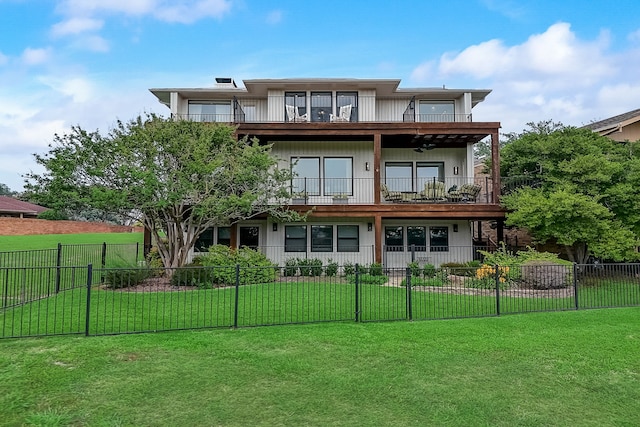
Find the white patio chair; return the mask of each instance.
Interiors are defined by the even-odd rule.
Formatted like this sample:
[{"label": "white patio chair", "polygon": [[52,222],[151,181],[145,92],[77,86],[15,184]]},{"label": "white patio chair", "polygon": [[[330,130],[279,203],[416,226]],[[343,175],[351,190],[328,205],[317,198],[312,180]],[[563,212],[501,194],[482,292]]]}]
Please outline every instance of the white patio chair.
[{"label": "white patio chair", "polygon": [[330,121],[333,122],[349,122],[350,120],[352,107],[351,103],[347,105],[343,106],[339,108],[339,114],[337,115],[330,114]]},{"label": "white patio chair", "polygon": [[288,105],[287,103],[286,108],[289,123],[290,122],[307,122],[308,120],[308,114],[299,115],[298,107],[297,107],[293,105]]}]

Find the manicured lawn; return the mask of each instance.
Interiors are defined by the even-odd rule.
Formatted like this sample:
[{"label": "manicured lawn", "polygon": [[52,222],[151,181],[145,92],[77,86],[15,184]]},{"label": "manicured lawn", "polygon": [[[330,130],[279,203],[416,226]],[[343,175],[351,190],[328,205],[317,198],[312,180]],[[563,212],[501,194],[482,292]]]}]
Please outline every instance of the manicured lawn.
[{"label": "manicured lawn", "polygon": [[59,243],[71,245],[82,244],[101,244],[105,242],[109,244],[115,244],[136,243],[143,244],[143,233],[99,233],[65,234],[32,235],[18,236],[0,236],[0,252],[29,250],[50,249],[56,248]]},{"label": "manicured lawn", "polygon": [[180,425],[271,426],[275,425],[396,426],[448,425],[463,426],[513,426],[564,425],[579,426],[640,425],[640,359],[637,352],[640,347],[639,308],[627,308],[423,322],[337,323],[257,328],[93,337],[59,337],[0,341],[0,418],[2,425],[84,425],[99,426]]}]

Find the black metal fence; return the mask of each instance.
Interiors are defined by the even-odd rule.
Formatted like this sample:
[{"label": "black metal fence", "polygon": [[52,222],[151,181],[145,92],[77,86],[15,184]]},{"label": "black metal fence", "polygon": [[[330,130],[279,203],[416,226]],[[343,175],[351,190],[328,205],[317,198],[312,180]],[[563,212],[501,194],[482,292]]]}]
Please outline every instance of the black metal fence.
[{"label": "black metal fence", "polygon": [[[385,269],[377,265],[369,267],[312,265],[276,267],[192,267],[170,270],[159,268],[112,269],[89,266],[51,268],[0,267],[0,338],[70,334],[101,335],[203,328],[222,328],[321,322],[354,321],[358,322],[476,317],[516,313],[640,305],[640,264],[570,265],[539,264],[525,267],[483,266],[476,268],[419,268]],[[57,283],[55,277],[59,272],[61,279]]]}]

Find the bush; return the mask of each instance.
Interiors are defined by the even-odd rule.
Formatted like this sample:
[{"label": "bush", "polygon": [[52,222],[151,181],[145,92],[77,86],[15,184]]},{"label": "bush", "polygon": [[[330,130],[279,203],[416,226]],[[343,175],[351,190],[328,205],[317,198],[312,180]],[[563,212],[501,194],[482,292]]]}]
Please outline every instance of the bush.
[{"label": "bush", "polygon": [[175,286],[196,286],[202,289],[209,289],[213,287],[214,276],[213,273],[214,268],[210,267],[195,266],[176,268],[171,277],[170,283]]},{"label": "bush", "polygon": [[337,275],[338,267],[338,263],[332,260],[333,259],[328,259],[328,262],[326,267],[325,268],[325,275],[328,277],[332,277]]},{"label": "bush", "polygon": [[212,267],[207,275],[207,280],[211,280],[211,285],[220,285],[225,286],[234,285],[236,280],[236,274],[235,269],[236,265],[240,265],[240,280],[241,284],[253,284],[274,282],[276,273],[276,267],[259,251],[244,247],[236,250],[223,245],[215,245],[210,247],[207,253],[198,257],[198,263],[205,267]]},{"label": "bush", "polygon": [[521,280],[525,286],[535,289],[556,289],[566,287],[572,283],[572,271],[571,267],[551,261],[543,260],[534,260],[525,262],[521,267]]},{"label": "bush", "polygon": [[[367,284],[380,285],[385,283],[388,281],[388,277],[384,275],[359,274],[359,284]],[[356,278],[356,274],[347,276],[347,281],[351,284],[355,284]]]},{"label": "bush", "polygon": [[290,258],[285,261],[284,274],[284,276],[288,277],[295,276],[298,272],[298,268],[299,260],[296,258]]},{"label": "bush", "polygon": [[431,278],[436,276],[437,272],[437,271],[436,267],[432,264],[425,264],[423,268],[423,276],[426,278]]},{"label": "bush", "polygon": [[50,220],[67,220],[69,219],[68,215],[63,212],[57,210],[51,209],[48,210],[44,211],[37,215],[38,220],[39,219]]},{"label": "bush", "polygon": [[346,276],[350,276],[355,274],[355,267],[353,263],[349,262],[345,262],[343,265],[343,275]]},{"label": "bush", "polygon": [[368,269],[371,276],[382,276],[383,274],[383,268],[381,263],[372,263],[369,267]]},{"label": "bush", "polygon": [[421,275],[422,271],[421,267],[417,261],[415,261],[408,263],[408,265],[407,265],[410,270],[411,274],[411,276],[415,277],[419,277]]},{"label": "bush", "polygon": [[104,278],[106,287],[112,289],[118,289],[130,287],[138,285],[151,276],[151,269],[144,267],[139,267],[134,264],[130,264],[123,262],[112,264],[105,269]]}]

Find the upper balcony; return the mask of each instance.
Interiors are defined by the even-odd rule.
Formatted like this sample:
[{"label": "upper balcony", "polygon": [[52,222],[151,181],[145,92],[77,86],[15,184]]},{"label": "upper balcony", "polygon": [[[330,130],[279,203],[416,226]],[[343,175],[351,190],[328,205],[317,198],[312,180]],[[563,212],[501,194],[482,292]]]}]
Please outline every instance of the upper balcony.
[{"label": "upper balcony", "polygon": [[235,97],[231,100],[190,100],[183,103],[178,113],[172,114],[176,118],[202,122],[217,122],[237,124],[248,123],[378,123],[382,122],[417,123],[468,123],[473,121],[471,112],[458,112],[467,109],[460,103],[453,100],[445,101],[437,101],[418,99],[414,96],[407,98],[385,98],[377,96],[366,96],[355,93],[347,94],[331,94],[317,95],[313,93],[309,96],[302,92],[295,95],[273,96],[266,98],[255,98]]}]

